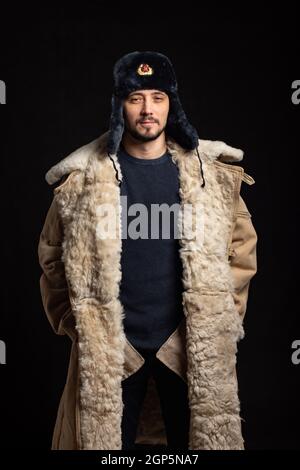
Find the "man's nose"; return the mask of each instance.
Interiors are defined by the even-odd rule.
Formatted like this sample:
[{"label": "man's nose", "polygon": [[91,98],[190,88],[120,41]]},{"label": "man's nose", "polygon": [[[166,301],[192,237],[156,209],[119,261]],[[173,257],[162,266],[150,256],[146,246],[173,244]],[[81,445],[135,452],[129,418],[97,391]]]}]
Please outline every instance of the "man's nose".
[{"label": "man's nose", "polygon": [[145,99],[143,102],[143,105],[141,110],[141,114],[144,115],[150,115],[152,114],[151,103],[149,100]]}]

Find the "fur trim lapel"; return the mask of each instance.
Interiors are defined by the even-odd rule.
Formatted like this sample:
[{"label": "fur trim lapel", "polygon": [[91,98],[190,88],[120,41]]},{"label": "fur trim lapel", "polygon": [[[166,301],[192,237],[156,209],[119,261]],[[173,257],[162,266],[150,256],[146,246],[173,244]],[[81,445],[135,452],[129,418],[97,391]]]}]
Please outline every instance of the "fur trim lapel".
[{"label": "fur trim lapel", "polygon": [[[57,202],[64,225],[63,259],[65,266],[65,272],[69,287],[70,297],[78,335],[80,386],[80,428],[81,442],[77,444],[81,449],[92,450],[121,449],[122,390],[121,381],[123,376],[125,337],[123,330],[123,309],[119,299],[119,283],[121,278],[120,261],[121,246],[120,231],[120,189],[116,182],[112,164],[108,157],[89,153],[88,164],[85,171],[72,180],[72,184],[69,189],[64,185],[56,191]],[[100,228],[108,221],[101,209],[105,204],[109,204],[116,210],[115,233],[110,239],[99,237]]]},{"label": "fur trim lapel", "polygon": [[186,335],[187,371],[191,417],[189,449],[205,449],[216,450],[243,449],[243,442],[239,412],[239,404],[235,371],[237,342],[244,334],[241,320],[234,304],[233,295],[233,282],[228,261],[227,250],[233,224],[233,212],[241,181],[237,172],[229,171],[222,166],[214,164],[213,160],[221,151],[227,153],[228,149],[221,143],[215,144],[206,143],[202,147],[203,167],[206,180],[205,190],[200,187],[201,178],[199,164],[194,151],[185,156],[174,144],[169,147],[173,158],[179,169],[181,202],[201,211],[203,223],[201,227],[204,236],[197,241],[182,237],[180,241],[180,251],[183,267],[183,304],[186,317]]}]

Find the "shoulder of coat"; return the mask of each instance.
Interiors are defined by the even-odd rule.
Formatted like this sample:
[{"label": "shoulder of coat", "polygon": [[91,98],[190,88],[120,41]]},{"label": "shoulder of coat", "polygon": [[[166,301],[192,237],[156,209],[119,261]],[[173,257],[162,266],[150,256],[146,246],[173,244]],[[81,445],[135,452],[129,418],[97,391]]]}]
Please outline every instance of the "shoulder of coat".
[{"label": "shoulder of coat", "polygon": [[107,139],[107,132],[99,137],[85,145],[82,146],[71,153],[57,163],[48,170],[45,176],[46,181],[50,185],[56,183],[62,179],[62,177],[66,177],[74,172],[83,172],[86,168],[90,159],[94,155],[101,155],[104,150],[104,145]]},{"label": "shoulder of coat", "polygon": [[198,150],[200,155],[205,158],[219,166],[231,171],[239,172],[241,175],[241,179],[249,185],[255,184],[255,180],[248,174],[244,170],[241,166],[235,164],[243,160],[244,153],[241,149],[230,146],[224,142],[220,141],[203,140],[199,139],[199,143]]},{"label": "shoulder of coat", "polygon": [[238,162],[243,159],[244,153],[241,149],[233,147],[229,145],[222,141],[203,140],[199,139],[199,143],[198,148],[199,153],[213,161],[217,160],[223,162]]}]

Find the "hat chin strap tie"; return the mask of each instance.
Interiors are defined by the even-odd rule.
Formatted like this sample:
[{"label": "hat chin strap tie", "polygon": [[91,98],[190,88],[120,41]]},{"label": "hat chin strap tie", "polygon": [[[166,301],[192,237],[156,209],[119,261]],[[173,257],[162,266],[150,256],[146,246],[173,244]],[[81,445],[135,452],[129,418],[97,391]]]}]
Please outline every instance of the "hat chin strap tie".
[{"label": "hat chin strap tie", "polygon": [[197,155],[199,160],[201,173],[202,181],[201,187],[205,187],[205,180],[203,170],[202,160],[201,160],[198,150],[197,146],[196,149]]},{"label": "hat chin strap tie", "polygon": [[108,151],[108,155],[113,164],[115,170],[116,176],[116,178],[119,184],[119,188],[121,185],[122,181],[123,180],[119,179],[119,173],[117,167],[116,167],[114,159],[112,157]]}]

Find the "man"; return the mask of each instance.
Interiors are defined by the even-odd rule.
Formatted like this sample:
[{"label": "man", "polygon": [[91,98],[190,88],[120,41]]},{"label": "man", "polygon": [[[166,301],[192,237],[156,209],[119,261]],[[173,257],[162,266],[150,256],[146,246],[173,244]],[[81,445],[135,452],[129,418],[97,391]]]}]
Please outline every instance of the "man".
[{"label": "man", "polygon": [[[250,281],[256,272],[256,234],[249,211],[240,195],[241,181],[253,185],[254,181],[241,167],[232,164],[242,159],[243,152],[218,141],[199,140],[196,130],[189,123],[179,100],[175,73],[168,58],[156,52],[134,52],[122,57],[114,66],[114,88],[109,132],[72,153],[49,170],[46,177],[49,184],[59,182],[40,237],[39,258],[42,269],[41,290],[45,311],[55,332],[69,335],[73,342],[67,380],[59,408],[52,444],[52,449],[131,449],[136,444],[155,444],[199,450],[243,449],[243,443],[235,367],[237,342],[242,336]],[[173,218],[173,228],[164,238],[164,228],[145,216],[134,221],[136,203],[152,213],[153,206],[164,204],[169,207],[180,204],[180,210]],[[129,214],[125,213],[123,199],[127,204]]]}]

